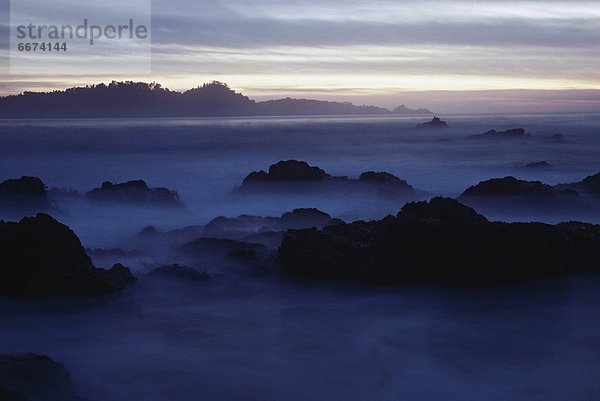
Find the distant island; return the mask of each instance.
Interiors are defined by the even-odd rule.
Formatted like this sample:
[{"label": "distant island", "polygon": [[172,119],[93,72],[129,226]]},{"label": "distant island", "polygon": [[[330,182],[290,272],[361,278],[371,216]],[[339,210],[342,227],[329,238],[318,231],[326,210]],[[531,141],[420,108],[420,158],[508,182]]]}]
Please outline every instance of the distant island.
[{"label": "distant island", "polygon": [[289,98],[257,102],[231,89],[225,83],[214,81],[184,92],[171,91],[156,83],[132,82],[118,82],[114,81],[109,84],[102,84],[70,88],[63,91],[43,92],[24,92],[23,94],[0,97],[0,118],[94,118],[191,117],[316,115],[384,115],[407,114],[434,114],[426,109],[411,109],[403,105],[397,107],[393,110],[374,106],[357,106],[351,103]]}]

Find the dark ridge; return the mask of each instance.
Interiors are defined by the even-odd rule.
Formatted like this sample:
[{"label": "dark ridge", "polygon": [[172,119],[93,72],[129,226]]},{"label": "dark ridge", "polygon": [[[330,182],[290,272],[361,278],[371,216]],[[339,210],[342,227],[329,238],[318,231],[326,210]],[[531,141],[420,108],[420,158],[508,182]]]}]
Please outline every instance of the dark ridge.
[{"label": "dark ridge", "polygon": [[356,106],[351,103],[288,98],[258,102],[230,89],[225,83],[214,81],[181,93],[164,88],[159,84],[127,81],[123,82],[112,82],[108,84],[91,85],[46,93],[40,92],[29,92],[0,98],[0,118],[65,118],[184,117],[221,116],[272,116],[295,115],[350,115],[373,114],[422,114],[431,112],[423,109],[416,110],[397,108],[392,112],[387,109],[374,106]]}]

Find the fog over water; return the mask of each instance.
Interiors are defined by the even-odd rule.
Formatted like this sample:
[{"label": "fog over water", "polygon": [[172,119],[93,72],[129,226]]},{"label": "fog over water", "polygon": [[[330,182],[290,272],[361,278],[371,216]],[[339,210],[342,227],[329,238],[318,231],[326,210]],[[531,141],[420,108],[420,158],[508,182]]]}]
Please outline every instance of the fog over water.
[{"label": "fog over water", "polygon": [[[31,352],[46,354],[68,366],[78,393],[92,400],[484,400],[600,400],[600,323],[600,279],[580,276],[483,291],[466,291],[408,287],[375,289],[344,285],[297,282],[274,271],[262,272],[240,260],[232,261],[216,253],[198,261],[144,242],[138,232],[150,224],[163,231],[206,223],[218,215],[233,217],[243,214],[278,216],[297,207],[314,207],[346,221],[378,218],[398,212],[408,198],[353,192],[240,193],[235,190],[250,171],[266,169],[278,160],[301,159],[334,175],[355,177],[368,170],[391,172],[422,191],[416,197],[424,199],[437,195],[456,197],[469,186],[485,179],[508,176],[554,184],[577,181],[600,171],[600,115],[443,115],[451,128],[439,130],[420,130],[413,128],[431,117],[403,116],[121,120],[0,120],[0,180],[28,175],[40,177],[49,188],[72,188],[84,194],[107,180],[118,182],[142,178],[151,186],[177,190],[185,208],[167,208],[93,203],[80,198],[61,199],[52,215],[73,229],[86,248],[119,248],[139,251],[140,255],[95,257],[94,262],[101,268],[122,260],[140,280],[121,294],[96,300],[60,300],[49,302],[0,301],[0,354]],[[510,221],[540,220],[552,223],[574,219],[600,223],[598,209],[576,209],[552,213],[499,208],[485,213],[488,218]],[[213,277],[208,282],[189,282],[144,276],[153,266],[178,262],[209,272]],[[516,140],[473,140],[468,135],[524,127],[532,138]],[[554,167],[547,169],[526,169],[526,163],[545,160]],[[15,212],[2,210],[0,218],[15,220]]]}]

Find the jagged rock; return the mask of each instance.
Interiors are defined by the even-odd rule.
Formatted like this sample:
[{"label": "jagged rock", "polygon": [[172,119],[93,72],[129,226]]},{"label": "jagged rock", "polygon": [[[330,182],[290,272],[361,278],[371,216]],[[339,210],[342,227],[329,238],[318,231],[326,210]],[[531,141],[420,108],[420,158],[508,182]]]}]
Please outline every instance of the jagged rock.
[{"label": "jagged rock", "polygon": [[522,139],[529,138],[532,136],[525,132],[524,128],[512,128],[514,129],[509,129],[505,131],[497,131],[493,129],[486,132],[482,134],[478,134],[469,136],[468,138],[477,139]]},{"label": "jagged rock", "polygon": [[596,174],[588,176],[579,182],[564,184],[560,184],[556,186],[557,189],[575,191],[592,195],[600,195],[600,173],[596,173]]},{"label": "jagged rock", "polygon": [[417,128],[447,128],[448,124],[444,121],[437,117],[434,117],[431,121],[417,125]]},{"label": "jagged rock", "polygon": [[79,396],[73,391],[70,375],[64,365],[53,361],[50,357],[36,354],[27,354],[18,356],[0,356],[0,400],[5,401],[58,401],[85,401]]},{"label": "jagged rock", "polygon": [[176,264],[171,264],[167,265],[160,266],[150,271],[147,275],[156,276],[188,280],[191,281],[206,281],[210,279],[209,273],[200,270],[189,267]]},{"label": "jagged rock", "polygon": [[109,181],[104,182],[100,188],[96,188],[85,194],[86,198],[97,201],[119,202],[128,203],[155,204],[162,205],[181,206],[181,204],[178,193],[175,191],[160,187],[150,189],[144,180],[133,180],[122,183],[114,184]]},{"label": "jagged rock", "polygon": [[359,182],[381,185],[379,184],[390,185],[394,187],[403,189],[411,192],[414,190],[412,186],[408,184],[408,182],[399,178],[396,176],[386,172],[378,172],[368,171],[362,173],[359,178]]},{"label": "jagged rock", "polygon": [[245,184],[259,182],[296,181],[317,181],[324,180],[330,177],[325,171],[318,167],[311,166],[304,161],[290,160],[282,161],[270,166],[268,172],[263,171],[253,172],[246,177],[243,182]]},{"label": "jagged rock", "polygon": [[258,216],[242,215],[235,218],[228,218],[221,216],[210,221],[204,228],[205,235],[220,237],[227,236],[225,237],[245,235],[252,233],[274,231],[285,231],[289,229],[294,229],[312,227],[323,227],[331,221],[331,216],[315,208],[301,208],[285,213],[280,217],[262,217]]},{"label": "jagged rock", "polygon": [[501,178],[497,178],[484,181],[470,187],[460,195],[459,200],[476,197],[518,196],[522,196],[549,197],[559,195],[576,195],[576,193],[558,190],[551,186],[538,181],[530,181],[520,180],[511,176]]},{"label": "jagged rock", "polygon": [[0,183],[0,207],[4,207],[19,210],[42,211],[47,211],[53,208],[53,202],[47,190],[45,185],[40,178],[24,176],[18,179],[9,179]]},{"label": "jagged rock", "polygon": [[5,296],[28,297],[72,295],[90,296],[115,292],[134,281],[133,277],[128,269],[121,265],[116,265],[109,270],[95,268],[76,235],[67,227],[46,214],[39,213],[36,217],[25,217],[18,223],[0,221],[0,295]]},{"label": "jagged rock", "polygon": [[546,169],[554,167],[549,163],[545,161],[539,161],[537,162],[533,162],[529,163],[524,167],[531,169]]},{"label": "jagged rock", "polygon": [[269,172],[262,171],[249,173],[239,189],[250,190],[265,189],[266,184],[268,189],[297,190],[308,191],[306,190],[333,191],[337,192],[348,190],[376,191],[383,194],[402,195],[413,195],[414,189],[407,182],[389,173],[369,171],[362,173],[359,179],[353,179],[343,176],[333,176],[318,167],[311,166],[303,161],[290,160],[282,161],[270,166]]},{"label": "jagged rock", "polygon": [[278,260],[285,272],[305,278],[352,281],[368,284],[390,285],[411,282],[468,287],[496,285],[591,270],[597,271],[600,260],[600,226],[588,225],[581,229],[581,223],[571,223],[555,226],[539,223],[501,223],[491,222],[470,208],[448,198],[435,198],[428,202],[409,203],[395,216],[389,216],[379,221],[367,222],[362,221],[325,227],[321,230],[314,229],[292,230],[285,235],[279,250]]}]

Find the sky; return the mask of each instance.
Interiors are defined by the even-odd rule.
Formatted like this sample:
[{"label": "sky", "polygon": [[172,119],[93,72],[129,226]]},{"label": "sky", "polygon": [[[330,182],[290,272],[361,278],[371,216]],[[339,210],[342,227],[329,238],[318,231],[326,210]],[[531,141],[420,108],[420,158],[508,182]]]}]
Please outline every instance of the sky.
[{"label": "sky", "polygon": [[401,104],[444,112],[487,112],[600,111],[600,1],[495,1],[460,1],[252,0],[191,1],[186,0],[142,0],[91,2],[76,0],[13,0],[11,10],[12,23],[39,19],[42,14],[46,23],[62,23],[81,20],[83,16],[105,24],[133,18],[151,25],[151,36],[146,43],[99,43],[92,49],[87,48],[51,62],[49,57],[34,62],[26,57],[18,61],[11,52],[12,71],[0,71],[0,94],[19,93],[25,90],[47,90],[114,80],[156,81],[173,90],[184,90],[212,80],[219,80],[257,100],[289,96],[347,101],[391,107]]}]

